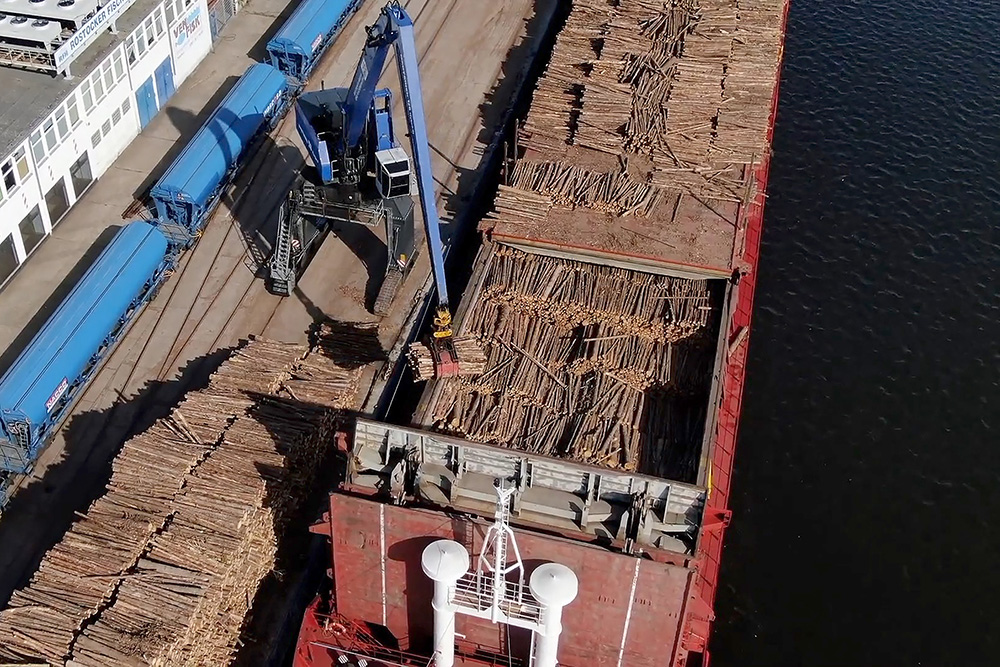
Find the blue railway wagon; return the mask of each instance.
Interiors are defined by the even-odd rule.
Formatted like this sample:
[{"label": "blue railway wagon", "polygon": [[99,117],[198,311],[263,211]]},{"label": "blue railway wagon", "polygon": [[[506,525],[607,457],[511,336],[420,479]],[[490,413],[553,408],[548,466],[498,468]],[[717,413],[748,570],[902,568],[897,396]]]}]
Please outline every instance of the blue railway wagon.
[{"label": "blue railway wagon", "polygon": [[318,62],[322,54],[361,4],[363,0],[302,0],[294,12],[266,46],[272,65],[299,82],[304,83]]},{"label": "blue railway wagon", "polygon": [[135,313],[153,295],[173,263],[166,237],[147,222],[131,222],[120,230],[0,380],[0,469],[14,473],[28,472],[39,453],[101,361],[124,332]]},{"label": "blue railway wagon", "polygon": [[287,107],[290,90],[288,79],[278,69],[266,64],[252,64],[150,192],[159,220],[156,224],[166,227],[163,232],[175,239],[176,233],[171,226],[180,226],[180,238],[189,244],[203,228],[222,190],[238,167],[249,146],[260,133],[269,130]]}]

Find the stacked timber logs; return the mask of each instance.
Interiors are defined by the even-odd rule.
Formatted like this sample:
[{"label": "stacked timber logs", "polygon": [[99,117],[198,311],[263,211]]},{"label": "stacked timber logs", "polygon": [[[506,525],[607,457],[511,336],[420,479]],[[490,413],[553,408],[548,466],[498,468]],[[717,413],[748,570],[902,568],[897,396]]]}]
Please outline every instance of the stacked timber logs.
[{"label": "stacked timber logs", "polygon": [[523,124],[520,143],[525,147],[545,153],[557,153],[573,142],[583,93],[582,82],[585,70],[596,57],[595,46],[603,37],[608,8],[596,2],[576,3],[558,36],[544,76],[539,79],[531,107]]},{"label": "stacked timber logs", "polygon": [[577,461],[687,480],[695,475],[713,358],[709,329],[715,320],[708,283],[661,276],[531,254],[494,245],[478,299],[463,321],[461,334],[479,337],[487,357],[485,370],[478,377],[445,381],[430,411],[434,428],[477,441],[505,445],[535,453],[571,458]]},{"label": "stacked timber logs", "polygon": [[[552,207],[583,207],[612,216],[631,214],[672,221],[676,208],[656,205],[684,193],[697,198],[743,203],[753,195],[752,168],[766,152],[768,124],[780,52],[780,31],[784,0],[593,0],[577,0],[556,41],[550,63],[541,78],[517,140],[524,151],[509,182],[497,198],[494,221],[523,227],[543,220]],[[633,156],[644,161],[636,170],[608,169],[606,160],[593,158],[594,153],[626,159]]]},{"label": "stacked timber logs", "polygon": [[333,351],[347,359],[356,340],[346,342],[348,349],[337,348],[321,335],[315,348],[256,339],[242,345],[213,375],[206,389],[190,394],[169,416],[126,443],[115,461],[107,490],[45,556],[29,585],[14,594],[7,609],[0,612],[0,661],[45,660],[54,665],[71,663],[83,667],[169,665],[226,665],[235,653],[243,620],[263,579],[273,571],[278,544],[298,511],[328,450],[331,432],[343,408],[354,407],[362,365],[347,368],[331,359]]},{"label": "stacked timber logs", "polygon": [[[570,208],[583,207],[618,216],[630,213],[646,217],[658,203],[658,191],[623,172],[593,172],[575,165],[558,162],[541,162],[519,161],[512,175],[511,186],[500,190],[495,206],[498,214],[513,210],[519,214],[531,209],[542,212],[541,218],[554,205]],[[539,195],[548,196],[544,207],[538,206]]]}]

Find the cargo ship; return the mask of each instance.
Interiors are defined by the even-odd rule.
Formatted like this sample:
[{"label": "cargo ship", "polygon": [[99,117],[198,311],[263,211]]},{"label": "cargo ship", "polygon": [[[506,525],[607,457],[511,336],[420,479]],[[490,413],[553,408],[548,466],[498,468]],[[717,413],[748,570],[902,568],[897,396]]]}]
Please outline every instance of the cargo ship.
[{"label": "cargo ship", "polygon": [[497,665],[582,666],[707,665],[722,549],[743,392],[788,2],[784,0],[710,0],[668,4],[631,1],[573,1],[511,142],[491,212],[478,224],[483,239],[456,316],[456,335],[478,339],[487,357],[485,372],[473,379],[437,379],[424,386],[409,426],[363,418],[340,436],[344,479],[314,531],[329,538],[329,578],[303,618],[293,663],[298,667],[334,665]]}]

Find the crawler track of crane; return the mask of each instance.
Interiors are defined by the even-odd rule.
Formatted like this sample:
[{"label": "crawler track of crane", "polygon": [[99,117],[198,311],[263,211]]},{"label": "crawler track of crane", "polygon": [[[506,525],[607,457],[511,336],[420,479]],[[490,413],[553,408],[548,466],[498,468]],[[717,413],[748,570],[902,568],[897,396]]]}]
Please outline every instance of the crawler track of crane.
[{"label": "crawler track of crane", "polygon": [[[304,157],[289,114],[258,149],[217,210],[197,246],[186,254],[159,296],[144,311],[86,391],[53,444],[41,457],[34,475],[16,481],[23,488],[19,512],[9,512],[0,526],[0,544],[11,545],[1,556],[6,576],[0,578],[0,605],[72,520],[72,509],[82,509],[105,482],[110,460],[127,437],[145,428],[206,376],[220,354],[253,333],[281,340],[305,342],[308,325],[324,316],[347,320],[377,320],[364,307],[366,289],[373,298],[384,267],[384,245],[367,230],[347,230],[341,235],[331,235],[320,249],[292,297],[281,299],[267,293],[256,269],[266,254],[258,238],[270,238],[274,214]],[[519,39],[536,3],[531,0],[505,0],[484,5],[475,0],[432,1],[410,0],[405,4],[415,21],[440,206],[460,186],[480,161],[482,128],[481,103],[498,77],[507,54]],[[375,19],[381,5],[370,1],[356,14],[313,74],[308,88],[349,83],[364,36],[364,27]],[[383,345],[391,346],[429,269],[424,255],[403,285],[383,326]],[[382,82],[397,89],[394,63],[389,64]],[[446,203],[443,223],[454,218],[454,210]],[[66,517],[58,521],[41,520],[50,516]]]}]

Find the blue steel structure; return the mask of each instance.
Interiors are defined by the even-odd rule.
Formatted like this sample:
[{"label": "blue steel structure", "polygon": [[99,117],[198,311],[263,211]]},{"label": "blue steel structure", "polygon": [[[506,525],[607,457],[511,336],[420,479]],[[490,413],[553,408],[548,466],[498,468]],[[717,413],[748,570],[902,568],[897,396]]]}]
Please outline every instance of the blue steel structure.
[{"label": "blue steel structure", "polygon": [[173,256],[164,235],[148,222],[132,222],[123,227],[0,380],[0,470],[15,473],[27,473],[47,440],[105,357],[125,331],[134,314],[152,297],[173,265]]},{"label": "blue steel structure", "polygon": [[251,65],[200,130],[150,191],[158,219],[156,223],[172,240],[187,246],[200,234],[224,187],[232,177],[250,145],[260,134],[269,130],[286,110],[291,94],[291,84],[282,72],[268,64],[258,63]]},{"label": "blue steel structure", "polygon": [[412,19],[395,0],[384,6],[376,23],[368,28],[366,44],[350,87],[328,89],[303,94],[296,105],[296,125],[314,166],[296,184],[280,214],[278,238],[270,263],[272,292],[290,293],[299,264],[295,249],[301,253],[308,242],[303,233],[303,218],[376,224],[384,220],[389,253],[388,272],[374,308],[377,315],[384,311],[413,260],[413,207],[410,189],[409,159],[395,141],[391,117],[391,97],[388,90],[376,88],[390,51],[394,47],[410,136],[425,231],[438,298],[431,349],[438,377],[458,374],[459,370],[452,339],[451,319],[440,230]]},{"label": "blue steel structure", "polygon": [[278,32],[268,41],[266,48],[272,65],[300,83],[304,83],[319,61],[321,56],[364,0],[303,0]]}]

